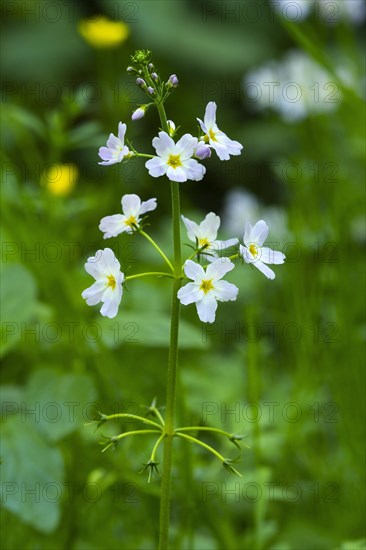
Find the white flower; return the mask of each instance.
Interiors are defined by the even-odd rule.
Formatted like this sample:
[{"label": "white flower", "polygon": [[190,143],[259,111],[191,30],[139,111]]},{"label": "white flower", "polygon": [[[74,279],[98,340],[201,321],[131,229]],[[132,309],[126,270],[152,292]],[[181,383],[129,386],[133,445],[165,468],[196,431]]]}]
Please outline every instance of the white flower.
[{"label": "white flower", "polygon": [[204,138],[216,152],[220,160],[229,160],[231,155],[240,155],[243,147],[239,142],[231,140],[224,132],[220,131],[216,123],[216,112],[217,106],[215,102],[209,102],[206,107],[204,122],[201,119],[197,118],[202,130],[205,134]]},{"label": "white flower", "polygon": [[212,212],[210,212],[200,224],[195,223],[182,215],[182,219],[186,227],[188,237],[192,242],[197,243],[198,249],[202,249],[202,256],[208,259],[217,258],[218,256],[217,251],[223,250],[238,243],[238,239],[236,238],[224,241],[216,240],[218,230],[220,226],[220,217]]},{"label": "white flower", "polygon": [[269,229],[265,221],[261,220],[253,226],[247,221],[245,225],[244,244],[246,246],[239,245],[239,254],[242,256],[246,263],[254,264],[264,275],[270,279],[275,279],[275,273],[265,264],[280,264],[284,263],[285,255],[279,251],[275,251],[269,248],[262,246],[268,235]]},{"label": "white flower", "polygon": [[147,161],[145,165],[151,176],[158,177],[166,174],[170,180],[178,182],[184,182],[188,180],[201,181],[206,171],[205,167],[192,158],[193,154],[198,142],[198,139],[188,134],[183,135],[177,143],[164,131],[159,132],[159,137],[155,137],[152,142],[158,156]]},{"label": "white flower", "polygon": [[119,305],[121,301],[123,292],[122,285],[124,281],[124,275],[120,270],[120,264],[111,249],[97,250],[95,257],[89,257],[85,265],[85,270],[94,277],[95,281],[90,287],[83,291],[82,296],[88,305],[93,306],[103,301],[103,304],[100,311],[103,316],[113,318],[117,315]]},{"label": "white flower", "polygon": [[225,281],[221,280],[224,275],[235,267],[233,263],[227,258],[224,258],[216,260],[207,267],[206,272],[199,264],[189,260],[185,261],[184,269],[186,276],[194,281],[187,284],[178,291],[177,297],[184,306],[192,303],[196,303],[197,312],[199,317],[202,322],[213,323],[215,319],[215,314],[217,307],[217,301],[232,301],[236,300],[238,292],[238,288],[234,285]]},{"label": "white flower", "polygon": [[122,124],[122,122],[119,122],[118,129],[118,138],[111,133],[108,139],[107,143],[107,147],[100,147],[99,151],[99,155],[102,159],[102,162],[99,162],[100,165],[110,165],[118,163],[122,161],[126,157],[130,155],[130,152],[128,148],[124,143],[124,141],[126,130],[126,124]]},{"label": "white flower", "polygon": [[155,210],[157,206],[156,202],[157,198],[150,199],[142,203],[140,197],[135,194],[125,194],[121,200],[123,214],[117,214],[104,217],[100,222],[99,228],[104,234],[104,238],[116,237],[119,234],[124,232],[131,233],[137,228],[139,227],[140,217],[142,215],[149,211]]}]

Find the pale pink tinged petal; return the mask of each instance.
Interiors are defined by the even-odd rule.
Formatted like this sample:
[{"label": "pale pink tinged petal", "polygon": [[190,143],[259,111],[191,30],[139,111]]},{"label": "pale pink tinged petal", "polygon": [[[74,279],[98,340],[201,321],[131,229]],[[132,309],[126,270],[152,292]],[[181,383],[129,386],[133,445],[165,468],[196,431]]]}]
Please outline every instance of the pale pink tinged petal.
[{"label": "pale pink tinged petal", "polygon": [[265,263],[268,264],[283,264],[285,259],[285,255],[279,251],[275,251],[269,248],[265,247],[262,247],[260,253],[260,260]]},{"label": "pale pink tinged petal", "polygon": [[275,274],[267,265],[260,261],[258,261],[253,264],[256,268],[257,268],[268,278],[272,280],[275,278]]},{"label": "pale pink tinged petal", "polygon": [[146,212],[155,210],[157,207],[157,199],[155,198],[151,198],[153,199],[150,199],[141,203],[141,206],[139,210],[139,214],[141,215],[146,213]]},{"label": "pale pink tinged petal", "polygon": [[206,215],[205,219],[201,222],[200,227],[200,232],[202,236],[206,238],[210,242],[215,240],[217,235],[218,230],[220,226],[220,217],[214,213],[212,211]]},{"label": "pale pink tinged petal", "polygon": [[162,131],[157,135],[160,137],[155,137],[152,142],[153,145],[156,150],[157,155],[163,158],[168,158],[171,150],[175,145],[174,141],[167,133]]},{"label": "pale pink tinged petal", "polygon": [[219,258],[213,262],[207,267],[206,272],[206,276],[208,279],[212,279],[216,281],[222,278],[225,274],[235,268],[235,264],[231,262],[228,258]]},{"label": "pale pink tinged petal", "polygon": [[268,226],[264,220],[261,220],[256,223],[252,229],[250,237],[250,242],[257,245],[257,246],[261,247],[267,238],[268,236],[269,230]]},{"label": "pale pink tinged petal", "polygon": [[199,317],[202,322],[213,323],[215,320],[215,315],[217,307],[217,302],[212,293],[207,293],[200,301],[196,303],[197,312]]},{"label": "pale pink tinged petal", "polygon": [[127,218],[120,214],[116,214],[111,216],[107,216],[101,219],[99,226],[100,231],[104,232],[104,238],[116,237],[117,235],[130,229],[123,221]]},{"label": "pale pink tinged petal", "polygon": [[201,128],[205,135],[206,134],[207,134],[209,130],[206,127],[203,121],[199,118],[197,118],[197,120],[199,123]]},{"label": "pale pink tinged petal", "polygon": [[245,223],[245,231],[243,239],[244,244],[249,245],[250,243],[252,228],[251,222],[247,221]]},{"label": "pale pink tinged petal", "polygon": [[145,163],[145,167],[148,169],[149,173],[152,177],[159,177],[165,174],[167,170],[168,167],[165,161],[159,157],[153,157],[155,158],[149,160]]},{"label": "pale pink tinged petal", "polygon": [[118,137],[122,143],[122,144],[124,143],[125,135],[127,127],[125,123],[124,125],[122,122],[119,122],[118,129]]},{"label": "pale pink tinged petal", "polygon": [[141,200],[139,196],[135,194],[127,194],[123,196],[121,200],[122,208],[124,215],[128,218],[131,216],[137,216],[140,209],[141,204]]},{"label": "pale pink tinged petal", "polygon": [[168,178],[172,181],[179,182],[186,182],[188,178],[187,179],[187,174],[185,170],[184,169],[180,167],[174,168],[170,166],[169,166],[167,171],[166,174]]},{"label": "pale pink tinged petal", "polygon": [[108,161],[113,159],[114,157],[114,151],[104,146],[99,148],[99,155],[104,161]]},{"label": "pale pink tinged petal", "polygon": [[223,280],[220,280],[215,282],[214,286],[214,290],[215,298],[220,301],[232,301],[236,300],[239,290],[234,284],[228,282]]},{"label": "pale pink tinged petal", "polygon": [[200,280],[205,277],[205,273],[204,270],[201,265],[191,260],[187,260],[184,265],[184,271],[187,277],[195,281]]},{"label": "pale pink tinged petal", "polygon": [[184,161],[184,168],[187,173],[188,177],[188,179],[195,181],[201,181],[203,178],[206,172],[206,168],[202,165],[198,163],[195,159],[189,159]]},{"label": "pale pink tinged petal", "polygon": [[211,128],[215,125],[216,121],[216,112],[217,106],[215,102],[209,102],[206,107],[206,109],[204,119],[204,123],[207,128]]},{"label": "pale pink tinged petal", "polygon": [[183,305],[188,305],[195,302],[199,301],[203,296],[203,292],[196,283],[190,282],[184,286],[178,291],[177,296],[180,301]]},{"label": "pale pink tinged petal", "polygon": [[187,230],[187,234],[189,239],[193,242],[196,242],[196,237],[198,236],[198,232],[199,230],[198,226],[195,222],[190,220],[182,215],[181,217],[184,223]]},{"label": "pale pink tinged petal", "polygon": [[123,145],[119,139],[115,135],[111,133],[107,141],[107,147],[112,149],[116,149],[122,146],[124,146]]},{"label": "pale pink tinged petal", "polygon": [[177,154],[181,155],[182,160],[185,160],[191,158],[198,143],[198,139],[189,134],[184,134],[176,144],[175,149]]}]

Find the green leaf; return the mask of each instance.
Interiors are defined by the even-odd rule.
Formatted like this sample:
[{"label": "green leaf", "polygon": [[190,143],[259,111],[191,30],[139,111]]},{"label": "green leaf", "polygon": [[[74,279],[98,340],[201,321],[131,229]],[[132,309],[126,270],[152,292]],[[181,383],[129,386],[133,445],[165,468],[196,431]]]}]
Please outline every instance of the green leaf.
[{"label": "green leaf", "polygon": [[[20,341],[23,328],[22,324],[28,322],[34,313],[36,305],[36,283],[31,273],[22,264],[9,264],[3,264],[1,271],[2,283],[0,292],[2,324],[1,327],[1,333],[0,356],[2,356]],[[9,245],[15,245],[15,243],[9,243]]]},{"label": "green leaf", "polygon": [[34,373],[29,380],[25,398],[27,407],[30,412],[35,411],[37,422],[37,429],[51,440],[56,441],[78,429],[83,427],[85,423],[91,416],[91,411],[97,395],[92,381],[89,376],[81,374],[61,374],[56,371],[48,369],[42,369]]},{"label": "green leaf", "polygon": [[32,424],[26,422],[23,416],[17,415],[2,424],[2,437],[0,445],[2,460],[2,472],[1,495],[3,505],[15,514],[23,521],[44,533],[49,533],[57,527],[60,519],[60,505],[63,487],[64,473],[63,459],[59,450],[48,445]]},{"label": "green leaf", "polygon": [[[113,320],[103,318],[100,322],[102,339],[107,346],[111,348],[116,348],[122,345],[138,345],[156,347],[168,347],[170,334],[170,316],[166,313],[160,312],[123,311]],[[207,347],[207,343],[203,342],[202,334],[200,329],[182,320],[180,320],[179,345],[180,349],[190,349],[203,348]]]}]

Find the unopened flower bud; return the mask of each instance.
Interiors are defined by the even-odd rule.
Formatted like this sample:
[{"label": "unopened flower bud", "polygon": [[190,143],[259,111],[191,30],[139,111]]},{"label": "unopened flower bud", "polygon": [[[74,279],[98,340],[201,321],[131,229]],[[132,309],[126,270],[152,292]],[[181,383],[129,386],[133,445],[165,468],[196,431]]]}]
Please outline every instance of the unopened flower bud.
[{"label": "unopened flower bud", "polygon": [[202,160],[211,157],[211,150],[209,146],[207,145],[202,141],[200,141],[197,146],[194,153],[196,157]]},{"label": "unopened flower bud", "polygon": [[158,80],[158,76],[157,73],[154,72],[152,73],[151,74],[152,79],[156,81]]},{"label": "unopened flower bud", "polygon": [[130,66],[126,68],[127,72],[135,72],[135,69],[131,66]]},{"label": "unopened flower bud", "polygon": [[175,133],[176,129],[176,127],[173,121],[169,120],[168,121],[167,120],[168,124],[169,133],[170,137],[173,137]]},{"label": "unopened flower bud", "polygon": [[173,87],[177,87],[179,83],[177,76],[174,74],[170,76],[168,80],[168,84]]},{"label": "unopened flower bud", "polygon": [[139,77],[139,78],[136,79],[136,84],[142,87],[146,87],[146,83],[143,79]]},{"label": "unopened flower bud", "polygon": [[149,70],[153,70],[154,68],[154,67],[153,63],[149,63],[148,66]]},{"label": "unopened flower bud", "polygon": [[151,87],[149,87],[148,86],[147,91],[150,95],[153,95],[155,93],[155,89]]},{"label": "unopened flower bud", "polygon": [[145,106],[141,106],[133,112],[131,117],[133,121],[138,120],[144,117],[146,108]]}]

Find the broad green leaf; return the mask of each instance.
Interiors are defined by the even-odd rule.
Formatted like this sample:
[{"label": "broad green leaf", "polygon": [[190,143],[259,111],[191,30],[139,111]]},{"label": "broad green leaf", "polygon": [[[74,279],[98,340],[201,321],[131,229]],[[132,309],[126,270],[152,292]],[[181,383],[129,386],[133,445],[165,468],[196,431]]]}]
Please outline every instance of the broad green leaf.
[{"label": "broad green leaf", "polygon": [[[22,264],[3,264],[1,271],[2,282],[0,291],[1,309],[1,335],[0,356],[2,356],[19,342],[25,324],[32,318],[36,305],[36,284],[32,275]],[[9,255],[11,251],[11,247],[16,247],[17,243],[2,243],[9,246]]]},{"label": "broad green leaf", "polygon": [[62,374],[50,369],[43,369],[35,372],[30,379],[26,392],[26,405],[30,412],[34,410],[37,420],[37,429],[51,440],[56,441],[82,427],[91,415],[91,410],[96,399],[96,391],[90,377],[82,374]]},{"label": "broad green leaf", "polygon": [[[118,315],[115,319],[102,319],[100,323],[102,339],[108,347],[114,348],[123,345],[138,345],[156,347],[169,347],[170,325],[170,317],[168,313],[160,312],[124,311]],[[181,320],[179,332],[179,343],[180,349],[190,349],[203,348],[208,345],[203,341],[201,329]]]},{"label": "broad green leaf", "polygon": [[2,462],[2,472],[1,495],[3,505],[15,514],[23,521],[44,533],[49,533],[57,527],[60,519],[60,505],[63,491],[64,469],[62,456],[59,450],[47,444],[31,422],[26,422],[26,418],[22,415],[17,415],[2,424],[2,438],[0,443]]}]

